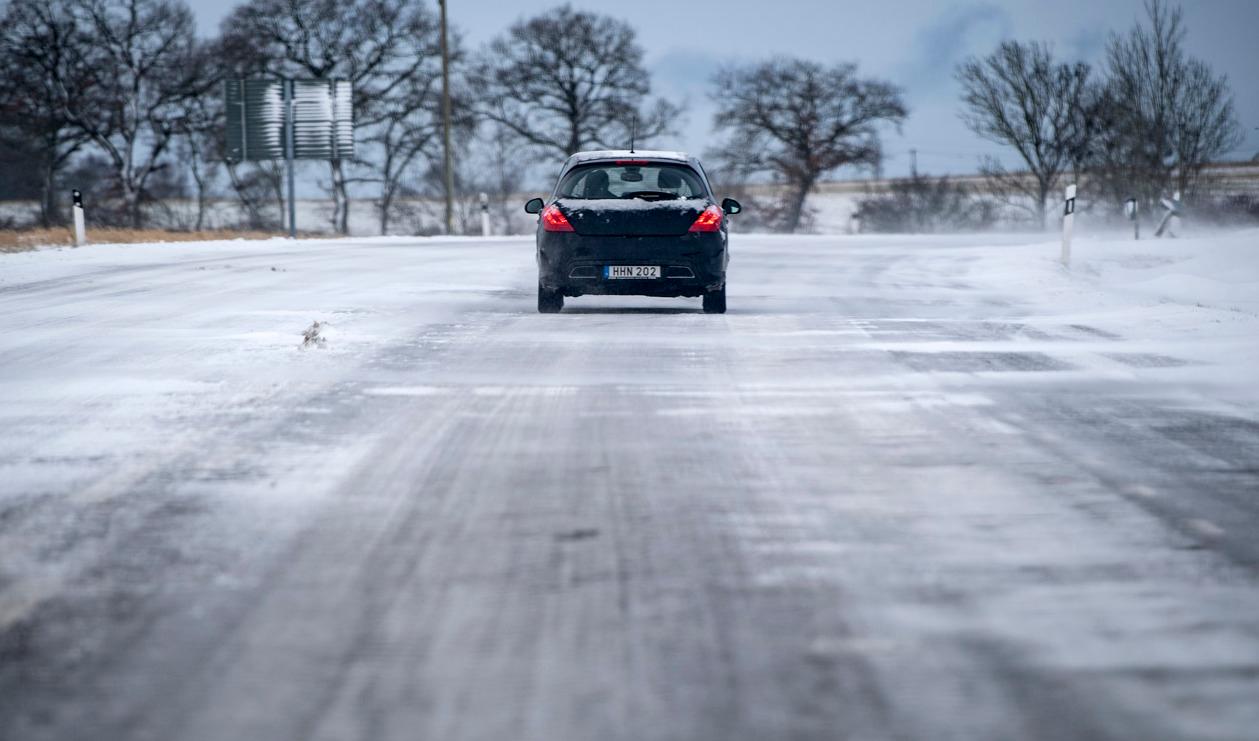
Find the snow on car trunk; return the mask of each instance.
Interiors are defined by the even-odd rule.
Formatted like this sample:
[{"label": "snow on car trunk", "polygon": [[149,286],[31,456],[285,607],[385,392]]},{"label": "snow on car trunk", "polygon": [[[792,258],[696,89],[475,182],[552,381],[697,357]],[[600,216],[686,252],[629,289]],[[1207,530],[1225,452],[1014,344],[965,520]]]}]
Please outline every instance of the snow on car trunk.
[{"label": "snow on car trunk", "polygon": [[623,199],[558,199],[557,204],[579,235],[587,236],[681,236],[686,234],[695,220],[708,204],[702,199],[686,199],[653,201],[636,198]]}]

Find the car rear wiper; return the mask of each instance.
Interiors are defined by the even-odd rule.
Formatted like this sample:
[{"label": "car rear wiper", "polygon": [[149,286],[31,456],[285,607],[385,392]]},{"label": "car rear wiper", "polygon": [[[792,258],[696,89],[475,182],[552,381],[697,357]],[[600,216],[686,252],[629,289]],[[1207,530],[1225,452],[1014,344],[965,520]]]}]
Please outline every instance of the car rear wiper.
[{"label": "car rear wiper", "polygon": [[647,200],[674,200],[680,198],[678,194],[664,191],[645,190],[624,193],[622,197],[627,198],[637,198]]}]

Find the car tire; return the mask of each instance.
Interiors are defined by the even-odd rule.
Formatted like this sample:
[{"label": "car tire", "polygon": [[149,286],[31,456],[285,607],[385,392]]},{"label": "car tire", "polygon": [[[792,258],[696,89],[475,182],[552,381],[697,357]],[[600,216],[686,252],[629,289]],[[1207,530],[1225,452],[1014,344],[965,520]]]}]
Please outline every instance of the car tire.
[{"label": "car tire", "polygon": [[726,313],[726,290],[724,284],[721,288],[713,291],[707,291],[703,294],[702,303],[704,313],[711,314],[722,314]]},{"label": "car tire", "polygon": [[561,292],[549,290],[539,284],[538,291],[538,311],[541,313],[558,313],[562,310],[564,303],[564,297]]}]

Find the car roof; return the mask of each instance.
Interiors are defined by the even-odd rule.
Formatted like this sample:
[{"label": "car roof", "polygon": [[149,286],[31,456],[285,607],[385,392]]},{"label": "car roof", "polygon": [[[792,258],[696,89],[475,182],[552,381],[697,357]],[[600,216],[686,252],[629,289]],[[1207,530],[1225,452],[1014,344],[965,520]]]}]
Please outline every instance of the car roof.
[{"label": "car roof", "polygon": [[649,160],[675,162],[689,165],[698,172],[711,198],[712,189],[705,172],[698,159],[684,152],[661,150],[593,150],[591,151],[579,152],[570,156],[561,169],[552,198],[558,190],[560,183],[573,168],[586,163],[620,160]]},{"label": "car roof", "polygon": [[626,150],[594,150],[574,154],[566,161],[566,167],[586,162],[608,160],[629,159],[667,160],[688,163],[695,159],[682,151],[647,150],[636,151]]}]

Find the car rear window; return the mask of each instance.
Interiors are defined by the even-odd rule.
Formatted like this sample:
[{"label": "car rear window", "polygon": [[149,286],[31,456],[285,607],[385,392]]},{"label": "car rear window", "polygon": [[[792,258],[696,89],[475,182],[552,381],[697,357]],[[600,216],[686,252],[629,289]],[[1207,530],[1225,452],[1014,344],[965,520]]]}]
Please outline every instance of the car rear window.
[{"label": "car rear window", "polygon": [[684,165],[664,163],[637,163],[633,164],[599,163],[575,168],[564,177],[557,191],[559,198],[596,199],[616,199],[636,197],[636,194],[654,194],[654,197],[696,198],[705,196],[702,180],[692,168]]}]

